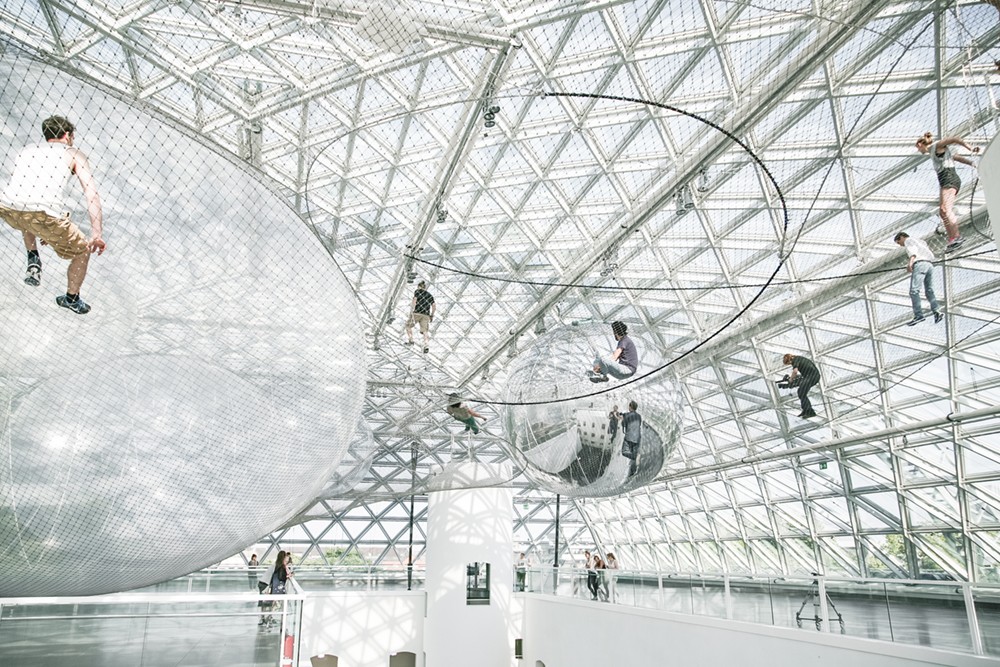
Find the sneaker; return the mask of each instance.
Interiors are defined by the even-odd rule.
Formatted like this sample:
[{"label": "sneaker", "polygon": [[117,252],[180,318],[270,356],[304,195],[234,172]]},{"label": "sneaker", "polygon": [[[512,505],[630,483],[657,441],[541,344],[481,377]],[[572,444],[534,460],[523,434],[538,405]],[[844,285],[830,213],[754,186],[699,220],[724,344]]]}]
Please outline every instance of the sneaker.
[{"label": "sneaker", "polygon": [[41,271],[41,267],[37,265],[32,265],[28,267],[24,280],[27,285],[34,286],[40,286]]},{"label": "sneaker", "polygon": [[429,352],[429,346],[425,346],[424,348],[423,346],[423,353],[425,353],[425,354]]},{"label": "sneaker", "polygon": [[910,321],[905,324],[908,326],[913,326],[919,323],[924,321],[926,318],[922,315],[916,316]]},{"label": "sneaker", "polygon": [[56,297],[56,303],[62,307],[67,308],[80,315],[88,313],[90,310],[90,306],[80,298],[72,302],[69,301],[66,295],[61,295]]},{"label": "sneaker", "polygon": [[943,319],[943,314],[937,312],[935,313],[934,314],[934,320],[935,324],[940,323]]},{"label": "sneaker", "polygon": [[608,376],[604,374],[592,371],[588,371],[587,374],[589,380],[595,383],[608,382],[609,380]]},{"label": "sneaker", "polygon": [[404,343],[404,345],[409,346],[413,346],[414,344],[414,342],[412,341],[408,341]]},{"label": "sneaker", "polygon": [[815,411],[811,410],[807,411],[804,411],[801,416],[805,419],[811,418],[816,416],[816,415]]},{"label": "sneaker", "polygon": [[952,251],[957,249],[964,244],[964,238],[958,237],[949,242],[946,247],[946,251]]}]

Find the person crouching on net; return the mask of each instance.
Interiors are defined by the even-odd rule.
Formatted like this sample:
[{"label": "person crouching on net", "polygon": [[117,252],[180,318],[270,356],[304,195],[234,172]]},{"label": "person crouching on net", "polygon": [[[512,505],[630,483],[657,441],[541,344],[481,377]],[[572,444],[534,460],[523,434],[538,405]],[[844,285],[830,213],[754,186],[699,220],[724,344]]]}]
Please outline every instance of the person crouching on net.
[{"label": "person crouching on net", "polygon": [[[42,131],[45,141],[27,146],[20,151],[15,160],[12,176],[0,200],[0,216],[8,225],[22,233],[27,253],[28,264],[25,283],[31,286],[40,286],[42,266],[38,252],[37,239],[53,248],[59,257],[69,260],[66,294],[55,297],[57,304],[81,315],[90,311],[90,306],[80,298],[80,289],[85,279],[91,252],[102,254],[106,248],[102,235],[103,218],[101,200],[86,156],[73,145],[75,128],[68,119],[53,115],[42,122]],[[91,238],[87,238],[71,220],[64,203],[65,189],[74,174],[79,181],[86,198],[91,226]]]},{"label": "person crouching on net", "polygon": [[638,365],[638,356],[636,348],[632,340],[627,335],[627,325],[620,321],[612,322],[612,332],[618,344],[608,357],[602,358],[599,354],[594,358],[593,370],[587,372],[588,378],[594,383],[607,382],[610,376],[619,379],[625,379],[634,375]]},{"label": "person crouching on net", "polygon": [[478,418],[485,422],[486,418],[476,412],[472,409],[463,405],[457,394],[453,393],[449,395],[449,404],[446,411],[451,417],[465,425],[465,431],[472,431],[473,434],[478,434],[480,429],[479,424],[475,421]]}]

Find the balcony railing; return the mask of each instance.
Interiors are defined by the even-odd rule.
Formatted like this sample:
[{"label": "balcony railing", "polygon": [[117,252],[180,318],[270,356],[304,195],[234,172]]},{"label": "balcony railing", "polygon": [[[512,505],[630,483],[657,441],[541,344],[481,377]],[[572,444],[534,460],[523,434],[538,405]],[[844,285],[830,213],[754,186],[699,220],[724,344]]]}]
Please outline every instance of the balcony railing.
[{"label": "balcony railing", "polygon": [[541,567],[527,570],[525,591],[725,619],[861,637],[979,655],[1000,656],[1000,586],[950,581],[851,579],[821,576],[766,576],[760,575],[667,573],[630,570],[599,570],[595,573],[576,569]]}]

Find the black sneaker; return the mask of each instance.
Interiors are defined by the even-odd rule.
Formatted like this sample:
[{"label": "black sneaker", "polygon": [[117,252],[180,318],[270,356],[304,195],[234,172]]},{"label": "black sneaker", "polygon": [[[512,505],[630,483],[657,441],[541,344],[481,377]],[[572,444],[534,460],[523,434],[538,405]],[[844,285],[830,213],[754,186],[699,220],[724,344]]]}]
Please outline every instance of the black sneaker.
[{"label": "black sneaker", "polygon": [[409,346],[413,346],[414,344],[414,342],[412,341],[408,341],[404,343],[404,345]]},{"label": "black sneaker", "polygon": [[926,318],[922,315],[916,316],[910,321],[905,324],[908,326],[913,326],[921,322],[925,321]]},{"label": "black sneaker", "polygon": [[609,380],[608,376],[604,374],[592,371],[588,371],[587,374],[589,380],[594,383],[608,382]]},{"label": "black sneaker", "polygon": [[39,265],[30,265],[27,270],[24,280],[25,283],[30,286],[40,286],[41,268]]},{"label": "black sneaker", "polygon": [[423,353],[425,353],[425,354],[429,352],[429,346],[425,346],[423,349]]},{"label": "black sneaker", "polygon": [[66,295],[61,295],[56,297],[57,304],[62,307],[67,308],[80,315],[88,313],[90,310],[90,306],[79,297],[74,301],[71,302]]},{"label": "black sneaker", "polygon": [[811,418],[816,416],[816,415],[815,411],[811,410],[802,413],[802,418],[807,419]]},{"label": "black sneaker", "polygon": [[937,312],[935,313],[934,314],[934,320],[935,324],[940,323],[943,319],[943,314]]},{"label": "black sneaker", "polygon": [[952,251],[957,249],[961,247],[964,243],[964,238],[958,237],[953,240],[946,245],[946,251]]}]

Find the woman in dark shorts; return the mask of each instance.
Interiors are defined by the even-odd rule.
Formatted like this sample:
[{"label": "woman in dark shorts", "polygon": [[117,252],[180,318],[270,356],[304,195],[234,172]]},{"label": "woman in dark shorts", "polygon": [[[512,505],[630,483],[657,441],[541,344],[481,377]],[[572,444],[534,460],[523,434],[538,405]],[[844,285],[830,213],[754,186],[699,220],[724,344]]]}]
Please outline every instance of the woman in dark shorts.
[{"label": "woman in dark shorts", "polygon": [[961,182],[954,164],[958,162],[971,166],[975,166],[973,162],[967,158],[957,155],[954,146],[958,145],[975,154],[979,152],[979,147],[972,148],[960,137],[949,137],[934,141],[932,133],[928,132],[916,140],[916,149],[923,154],[929,154],[936,172],[940,188],[940,205],[939,212],[948,236],[947,250],[954,250],[961,246],[964,241],[961,237],[953,207],[961,186]]}]

